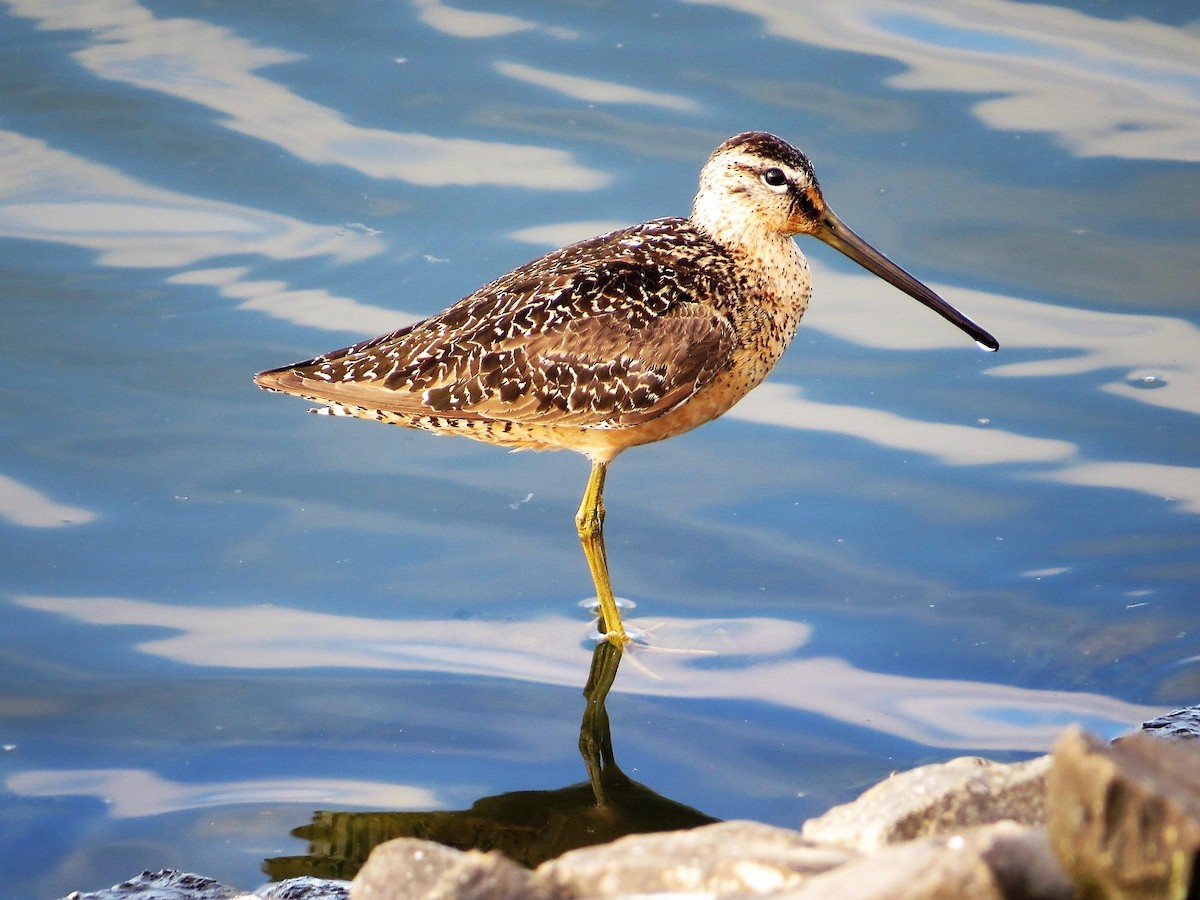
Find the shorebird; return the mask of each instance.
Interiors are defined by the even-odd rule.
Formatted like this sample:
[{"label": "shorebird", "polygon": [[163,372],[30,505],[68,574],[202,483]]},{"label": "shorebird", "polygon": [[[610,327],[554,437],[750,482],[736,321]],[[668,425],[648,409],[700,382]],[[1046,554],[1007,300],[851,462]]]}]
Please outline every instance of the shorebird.
[{"label": "shorebird", "polygon": [[603,535],[603,491],[608,464],[626,448],[670,438],[720,416],[767,376],[792,339],[812,293],[809,268],[793,237],[799,233],[816,237],[950,321],[987,350],[999,349],[996,339],[859,237],[826,204],[809,159],[786,141],[763,132],[746,132],[721,142],[703,166],[690,217],[657,219],[569,245],[517,268],[422,322],[305,361],[258,373],[254,381],[265,389],[297,395],[324,406],[313,412],[360,417],[443,434],[457,434],[515,449],[570,449],[588,456],[592,468],[575,522],[597,593],[600,632],[619,647],[629,641],[610,584]]}]

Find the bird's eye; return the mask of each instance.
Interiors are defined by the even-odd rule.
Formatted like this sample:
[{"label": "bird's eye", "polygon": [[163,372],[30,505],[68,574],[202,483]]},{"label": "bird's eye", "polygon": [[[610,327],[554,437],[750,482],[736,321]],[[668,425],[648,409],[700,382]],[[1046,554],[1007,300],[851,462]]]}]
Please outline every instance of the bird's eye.
[{"label": "bird's eye", "polygon": [[769,186],[776,189],[786,186],[788,182],[787,176],[780,168],[772,167],[764,171],[761,177],[764,183]]}]

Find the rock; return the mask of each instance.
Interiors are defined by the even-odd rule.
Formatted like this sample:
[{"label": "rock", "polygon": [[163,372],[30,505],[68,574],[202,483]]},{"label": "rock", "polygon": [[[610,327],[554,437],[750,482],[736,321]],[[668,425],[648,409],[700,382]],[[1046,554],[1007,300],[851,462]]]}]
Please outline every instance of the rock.
[{"label": "rock", "polygon": [[1169,713],[1143,723],[1141,727],[1143,731],[1157,736],[1178,739],[1200,739],[1200,707],[1188,707],[1173,711]]},{"label": "rock", "polygon": [[833,869],[856,856],[841,848],[817,847],[795,831],[746,821],[730,821],[684,831],[628,836],[610,844],[576,850],[540,865],[533,878],[546,894],[562,897],[606,897],[662,893],[696,893],[712,897],[769,895],[798,888],[808,877]]},{"label": "rock", "polygon": [[265,885],[251,895],[202,876],[170,870],[147,871],[135,877],[105,890],[85,893],[73,892],[65,900],[345,900],[350,895],[348,882],[302,877]]},{"label": "rock", "polygon": [[350,896],[350,882],[305,876],[301,876],[263,885],[251,895],[256,900],[347,900]]},{"label": "rock", "polygon": [[867,853],[886,845],[976,825],[982,825],[1007,820],[1030,826],[1042,825],[1045,816],[1044,777],[1049,765],[1048,756],[1008,765],[974,757],[963,757],[939,764],[925,766],[894,775],[863,793],[855,800],[804,823],[803,836],[813,841]]},{"label": "rock", "polygon": [[350,896],[354,900],[419,900],[471,900],[475,898],[494,898],[498,900],[525,898],[533,900],[542,896],[532,881],[531,873],[497,852],[461,851],[434,842],[411,838],[401,838],[377,845],[353,881]]},{"label": "rock", "polygon": [[1165,741],[1134,733],[1109,745],[1074,726],[1058,738],[1051,753],[1052,765],[1047,777],[1048,827],[1052,848],[1075,881],[1081,898],[1190,898],[1189,882],[1195,879],[1200,842],[1200,745],[1190,741]]},{"label": "rock", "polygon": [[67,900],[229,900],[238,896],[241,892],[209,878],[193,874],[164,869],[156,871],[147,870],[135,877],[104,890],[84,893],[76,891],[68,895]]},{"label": "rock", "polygon": [[895,844],[806,881],[800,889],[787,895],[790,900],[952,900],[1070,900],[1074,895],[1071,882],[1053,856],[1044,830],[1007,821]]}]

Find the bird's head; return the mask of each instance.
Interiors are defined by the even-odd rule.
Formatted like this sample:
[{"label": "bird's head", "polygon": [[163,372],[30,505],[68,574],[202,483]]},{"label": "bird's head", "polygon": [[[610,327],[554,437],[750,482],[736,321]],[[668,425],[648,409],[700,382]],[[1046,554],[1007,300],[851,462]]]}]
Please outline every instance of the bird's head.
[{"label": "bird's head", "polygon": [[867,243],[839,219],[827,205],[809,159],[785,140],[763,132],[747,132],[733,136],[716,148],[701,171],[699,188],[693,205],[692,222],[720,244],[733,248],[752,248],[755,242],[786,240],[797,234],[808,234],[827,243],[863,267],[930,308],[967,333],[985,350],[998,350],[998,340]]},{"label": "bird's head", "polygon": [[782,139],[762,132],[746,132],[726,140],[712,154],[701,171],[699,188],[693,209],[692,220],[719,239],[738,240],[766,234],[787,237],[799,233],[810,233],[818,227],[826,207],[812,165],[804,154]]}]

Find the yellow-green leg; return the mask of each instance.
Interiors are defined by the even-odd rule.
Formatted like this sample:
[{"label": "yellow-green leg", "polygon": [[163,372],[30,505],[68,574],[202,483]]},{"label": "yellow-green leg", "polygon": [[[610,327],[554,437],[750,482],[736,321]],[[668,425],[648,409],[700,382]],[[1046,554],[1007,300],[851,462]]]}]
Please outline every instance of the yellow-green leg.
[{"label": "yellow-green leg", "polygon": [[577,528],[583,548],[595,585],[599,602],[600,628],[610,642],[618,646],[628,643],[629,639],[624,629],[610,583],[603,537],[603,525],[605,514],[602,497],[607,464],[603,462],[593,462],[589,480],[576,517]]}]

